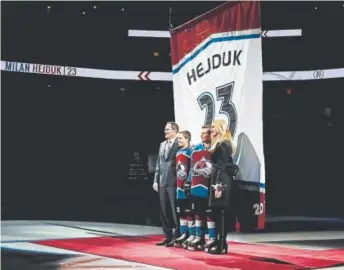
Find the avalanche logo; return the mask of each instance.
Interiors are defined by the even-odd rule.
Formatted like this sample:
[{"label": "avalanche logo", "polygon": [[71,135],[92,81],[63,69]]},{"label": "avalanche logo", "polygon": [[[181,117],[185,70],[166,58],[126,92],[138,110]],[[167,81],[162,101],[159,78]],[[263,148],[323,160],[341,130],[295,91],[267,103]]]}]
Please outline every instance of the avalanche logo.
[{"label": "avalanche logo", "polygon": [[178,179],[182,180],[186,180],[187,176],[186,170],[186,166],[182,163],[181,162],[177,164],[177,175]]},{"label": "avalanche logo", "polygon": [[202,159],[195,163],[194,167],[193,165],[193,171],[195,176],[202,176],[207,179],[209,179],[211,174],[212,165],[205,157],[202,157]]}]

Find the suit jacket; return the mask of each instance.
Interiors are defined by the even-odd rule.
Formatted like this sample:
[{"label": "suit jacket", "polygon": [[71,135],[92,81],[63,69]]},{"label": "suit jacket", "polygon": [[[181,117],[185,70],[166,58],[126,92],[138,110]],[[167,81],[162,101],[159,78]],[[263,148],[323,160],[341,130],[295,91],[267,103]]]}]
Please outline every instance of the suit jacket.
[{"label": "suit jacket", "polygon": [[167,140],[163,142],[160,144],[155,173],[154,179],[154,183],[158,183],[160,187],[165,187],[167,186],[176,187],[176,154],[179,148],[178,143],[176,138],[175,140],[169,151],[168,155],[166,159],[164,154],[166,145],[167,144]]}]

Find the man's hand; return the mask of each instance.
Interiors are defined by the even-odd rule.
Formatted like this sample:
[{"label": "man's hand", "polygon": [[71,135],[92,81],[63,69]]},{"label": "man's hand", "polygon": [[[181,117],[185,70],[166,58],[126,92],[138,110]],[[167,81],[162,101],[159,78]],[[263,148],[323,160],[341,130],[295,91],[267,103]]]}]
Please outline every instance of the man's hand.
[{"label": "man's hand", "polygon": [[156,183],[153,184],[153,188],[157,193],[158,191],[158,184]]},{"label": "man's hand", "polygon": [[188,182],[184,181],[183,188],[186,196],[189,197],[191,192],[191,183],[186,183]]}]

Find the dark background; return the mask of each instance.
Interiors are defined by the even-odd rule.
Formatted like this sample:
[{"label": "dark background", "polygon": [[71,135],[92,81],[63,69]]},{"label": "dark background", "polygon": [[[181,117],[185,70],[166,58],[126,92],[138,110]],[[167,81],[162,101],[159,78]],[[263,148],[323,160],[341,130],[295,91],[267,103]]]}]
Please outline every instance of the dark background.
[{"label": "dark background", "polygon": [[[174,119],[172,83],[168,82],[123,81],[13,73],[1,71],[2,111],[2,219],[49,219],[145,223],[148,216],[156,223],[158,198],[151,188],[152,180],[127,181],[128,164],[134,151],[139,151],[144,159],[158,149],[159,142],[163,140],[163,128],[166,121]],[[169,39],[143,38],[128,38],[128,29],[169,30],[169,8],[172,7],[171,23],[175,27],[216,6],[222,2],[153,2],[149,3],[71,2],[2,2],[1,20],[1,60],[73,66],[100,69],[170,71]],[[343,216],[343,177],[341,173],[343,145],[343,128],[344,110],[342,106],[344,83],[342,79],[282,82],[264,82],[264,143],[266,162],[267,212],[274,215]],[[344,31],[344,2],[261,2],[262,30],[303,29],[302,37],[263,39],[263,71],[313,70],[344,67]],[[332,108],[333,116],[329,118],[323,116],[323,108]],[[294,89],[290,96],[286,92],[288,88]],[[159,57],[154,57],[152,52],[159,52]]]}]

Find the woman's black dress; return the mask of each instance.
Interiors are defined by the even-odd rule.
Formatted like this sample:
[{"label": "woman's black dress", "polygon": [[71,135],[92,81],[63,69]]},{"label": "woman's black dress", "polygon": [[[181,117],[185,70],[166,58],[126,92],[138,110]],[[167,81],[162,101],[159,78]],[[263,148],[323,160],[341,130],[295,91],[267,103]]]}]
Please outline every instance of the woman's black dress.
[{"label": "woman's black dress", "polygon": [[[219,208],[226,209],[230,206],[230,202],[232,201],[233,192],[234,184],[233,186],[234,176],[238,173],[238,169],[237,165],[233,164],[232,156],[233,150],[230,141],[226,140],[220,142],[211,154],[211,160],[213,166],[211,176],[211,183],[209,201],[209,206],[212,208]],[[219,198],[215,198],[215,190],[213,186],[217,184],[222,185],[222,196]]]}]

